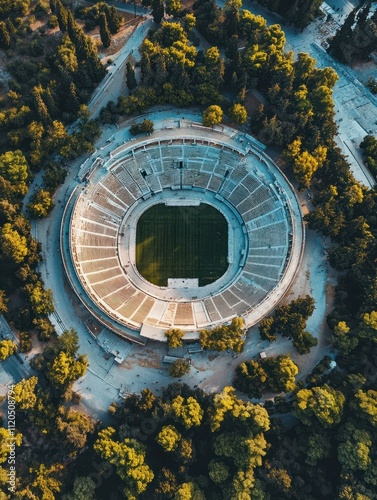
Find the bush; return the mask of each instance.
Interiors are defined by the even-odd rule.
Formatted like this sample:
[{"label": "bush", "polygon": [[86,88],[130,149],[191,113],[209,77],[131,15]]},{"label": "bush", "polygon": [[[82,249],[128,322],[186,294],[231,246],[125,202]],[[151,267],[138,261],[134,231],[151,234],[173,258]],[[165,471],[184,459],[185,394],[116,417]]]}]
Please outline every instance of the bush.
[{"label": "bush", "polygon": [[189,360],[185,359],[178,359],[170,366],[169,371],[170,376],[176,378],[181,377],[189,373],[190,369],[190,364]]}]

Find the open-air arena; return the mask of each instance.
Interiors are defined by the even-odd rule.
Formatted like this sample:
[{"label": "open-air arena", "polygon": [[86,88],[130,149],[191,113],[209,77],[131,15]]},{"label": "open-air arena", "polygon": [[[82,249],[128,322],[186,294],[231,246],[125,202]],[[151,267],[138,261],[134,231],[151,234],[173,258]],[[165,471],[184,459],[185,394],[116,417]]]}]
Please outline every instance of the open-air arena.
[{"label": "open-air arena", "polygon": [[65,269],[71,285],[86,308],[108,329],[132,341],[145,344],[148,339],[165,340],[164,332],[171,327],[183,329],[187,340],[198,338],[199,330],[230,322],[235,315],[244,318],[247,329],[259,322],[286,294],[299,266],[304,245],[304,234],[300,205],[293,188],[277,166],[265,155],[260,144],[249,136],[226,127],[207,128],[191,120],[179,119],[150,135],[114,145],[103,158],[98,157],[80,169],[80,183],[72,193],[66,206],[61,227],[61,248]]}]

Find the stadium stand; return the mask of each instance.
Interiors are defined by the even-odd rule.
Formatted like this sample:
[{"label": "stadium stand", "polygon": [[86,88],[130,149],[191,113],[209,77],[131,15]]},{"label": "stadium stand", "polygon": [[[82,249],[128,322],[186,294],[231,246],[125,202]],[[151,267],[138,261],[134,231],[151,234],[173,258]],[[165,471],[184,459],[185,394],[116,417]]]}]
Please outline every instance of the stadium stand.
[{"label": "stadium stand", "polygon": [[[70,260],[83,289],[102,312],[121,326],[140,329],[143,324],[163,328],[177,325],[187,329],[198,329],[228,321],[236,315],[247,315],[274,292],[291,258],[292,246],[297,243],[292,237],[294,226],[291,209],[283,190],[274,184],[276,178],[255,156],[242,154],[227,146],[203,139],[153,140],[139,147],[123,145],[117,148],[104,169],[101,162],[95,177],[91,176],[73,204],[69,227]],[[149,196],[162,198],[167,191],[172,195],[180,189],[211,200],[230,212],[228,223],[241,225],[239,230],[246,242],[242,249],[231,232],[229,238],[229,272],[225,273],[221,286],[214,284],[204,297],[200,289],[193,289],[180,296],[178,291],[149,284],[140,276],[134,264],[130,265],[131,249],[135,242],[131,227],[135,228],[137,217],[133,215]],[[209,199],[207,191],[212,193]]]}]

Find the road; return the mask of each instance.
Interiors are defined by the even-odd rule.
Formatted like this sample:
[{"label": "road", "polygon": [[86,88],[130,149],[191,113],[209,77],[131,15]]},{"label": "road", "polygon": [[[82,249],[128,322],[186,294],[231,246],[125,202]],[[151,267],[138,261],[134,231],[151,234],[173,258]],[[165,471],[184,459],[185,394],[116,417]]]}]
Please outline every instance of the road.
[{"label": "road", "polygon": [[108,74],[96,89],[88,105],[91,114],[91,118],[97,118],[101,109],[111,100],[116,102],[120,94],[120,89],[123,83],[124,71],[124,65],[128,58],[132,54],[136,60],[140,57],[138,53],[138,49],[146,36],[153,20],[148,17],[139,23],[135,30],[120,51],[111,57],[113,63],[108,69]]}]

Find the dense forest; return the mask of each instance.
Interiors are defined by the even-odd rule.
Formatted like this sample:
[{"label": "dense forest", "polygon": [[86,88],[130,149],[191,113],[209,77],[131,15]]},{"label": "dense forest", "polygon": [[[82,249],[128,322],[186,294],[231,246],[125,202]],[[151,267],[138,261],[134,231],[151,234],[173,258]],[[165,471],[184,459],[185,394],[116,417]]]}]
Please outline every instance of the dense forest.
[{"label": "dense forest", "polygon": [[[163,23],[164,5],[156,0],[151,5],[156,23],[141,46],[140,79],[131,61],[126,64],[127,93],[101,111],[101,123],[115,123],[123,116],[131,117],[160,102],[180,107],[201,105],[205,126],[225,120],[244,126],[267,145],[279,146],[281,167],[298,181],[300,189],[311,188],[315,208],[305,217],[309,227],[332,239],[328,260],[340,275],[334,307],[328,318],[337,365],[333,370],[326,356],[304,381],[297,381],[298,367],[288,355],[239,364],[232,386],[211,395],[175,382],[156,397],[149,388],[109,407],[110,427],[102,424],[74,408],[79,399],[71,385],[86,373],[87,357],[80,352],[77,333],[72,329],[57,337],[48,316],[53,310],[52,291],[45,289],[36,267],[41,259],[41,246],[31,235],[29,218],[46,216],[53,207],[53,193],[64,180],[70,160],[82,153],[90,153],[101,130],[99,123],[91,120],[87,105],[91,94],[106,72],[99,60],[97,48],[85,31],[99,26],[101,43],[105,47],[120,25],[115,12],[101,1],[72,13],[66,1],[0,0],[0,42],[9,78],[1,90],[0,121],[0,310],[20,333],[20,350],[29,351],[35,334],[46,343],[43,352],[30,362],[36,374],[11,388],[17,411],[17,431],[13,437],[5,426],[0,428],[0,499],[185,499],[290,499],[367,500],[377,498],[377,243],[377,192],[356,182],[342,153],[333,140],[336,129],[332,89],[338,79],[334,69],[318,69],[309,54],[285,52],[285,35],[280,25],[267,26],[265,19],[241,8],[240,0],[228,0],[222,10],[211,0],[197,0],[190,11],[182,11],[179,2],[169,1],[165,11],[177,17]],[[280,307],[259,325],[259,336],[273,343],[278,335],[290,338],[299,354],[307,353],[316,341],[306,330],[306,322],[315,307],[309,295]],[[302,29],[318,14],[318,2],[266,0],[262,3]],[[201,332],[201,345],[208,350],[243,350],[242,325],[238,320],[228,327]],[[13,439],[18,453],[16,493],[7,490],[8,438]],[[32,178],[43,171],[43,185],[25,208],[22,202]],[[362,145],[371,168],[376,168],[376,140],[371,135]],[[13,354],[17,346],[10,340],[0,341],[0,361]],[[247,97],[256,91],[263,96],[263,104],[248,114]],[[182,344],[181,331],[169,331],[165,334],[171,346]],[[368,5],[357,14],[357,23],[369,22]],[[201,50],[196,30],[212,44],[208,50]],[[172,376],[181,376],[187,367],[178,366]],[[351,16],[345,29],[356,30]],[[145,130],[153,131],[153,124],[145,122]],[[66,130],[74,122],[72,133]]]}]

